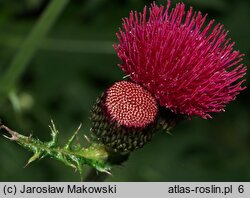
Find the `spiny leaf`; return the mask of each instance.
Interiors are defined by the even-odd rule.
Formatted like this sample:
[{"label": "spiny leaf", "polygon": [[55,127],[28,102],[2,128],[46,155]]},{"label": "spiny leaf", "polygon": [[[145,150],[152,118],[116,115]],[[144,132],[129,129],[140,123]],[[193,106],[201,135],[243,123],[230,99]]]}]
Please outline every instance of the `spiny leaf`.
[{"label": "spiny leaf", "polygon": [[58,138],[59,132],[56,128],[54,123],[52,119],[51,121],[51,125],[49,125],[49,127],[51,131],[52,140],[48,143],[48,146],[51,147],[56,146],[56,145],[58,142]]},{"label": "spiny leaf", "polygon": [[39,151],[35,153],[34,154],[31,158],[30,158],[25,166],[26,167],[32,162],[38,159],[40,159],[41,155],[41,152]]},{"label": "spiny leaf", "polygon": [[[34,138],[31,136],[27,137],[20,134],[10,129],[4,125],[0,126],[0,129],[4,129],[6,131],[11,135],[10,137],[6,136],[5,137],[11,140],[17,142],[21,146],[29,150],[34,153],[32,157],[27,162],[26,166],[35,160],[43,158],[47,156],[55,159],[63,163],[68,166],[73,168],[77,171],[82,175],[84,171],[83,166],[88,165],[94,168],[99,171],[109,173],[110,169],[110,166],[107,161],[109,155],[106,150],[104,145],[95,143],[91,143],[87,148],[81,147],[78,143],[76,146],[73,144],[76,137],[81,127],[81,124],[68,141],[64,147],[60,147],[58,144],[58,137],[59,131],[57,130],[53,121],[51,121],[51,127],[50,125],[52,140],[48,142],[43,142],[38,139]],[[75,147],[75,149],[71,148]]]},{"label": "spiny leaf", "polygon": [[[76,138],[78,134],[80,129],[81,129],[82,124],[79,125],[79,126],[72,136],[68,141],[64,148],[68,150],[71,150],[73,145],[73,143]],[[79,146],[79,145],[80,144],[76,145]],[[78,146],[77,148],[79,148]]]}]

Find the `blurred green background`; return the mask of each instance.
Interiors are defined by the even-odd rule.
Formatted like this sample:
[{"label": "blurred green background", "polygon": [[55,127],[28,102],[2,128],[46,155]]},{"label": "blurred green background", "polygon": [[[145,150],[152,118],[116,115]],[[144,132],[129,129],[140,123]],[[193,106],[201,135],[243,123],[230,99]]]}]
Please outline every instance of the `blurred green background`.
[{"label": "blurred green background", "polygon": [[[82,133],[88,133],[89,127],[88,113],[97,96],[114,82],[121,79],[124,75],[117,66],[119,61],[111,44],[117,41],[115,34],[121,25],[121,18],[127,16],[130,10],[141,10],[145,4],[149,5],[151,1],[127,0],[91,0],[87,1],[79,0],[72,0],[65,6],[55,23],[48,30],[48,34],[40,40],[34,39],[39,45],[34,47],[35,51],[25,68],[16,79],[14,86],[9,87],[8,91],[0,97],[0,117],[6,125],[26,135],[30,134],[43,140],[49,140],[49,131],[48,126],[50,119],[54,120],[60,132],[60,141],[62,145],[68,139],[79,124],[83,123]],[[113,175],[107,181],[250,181],[250,96],[248,88],[238,96],[236,100],[228,105],[225,113],[216,114],[212,120],[204,120],[196,117],[190,121],[184,121],[175,128],[172,136],[163,133],[156,135],[153,141],[142,149],[134,152],[124,166],[114,168]],[[13,61],[24,40],[28,38],[31,31],[50,2],[49,0],[0,0],[0,90],[6,86],[3,78]],[[31,154],[17,145],[5,139],[0,135],[0,181],[79,181],[80,176],[71,169],[56,161],[47,158],[31,164],[27,168],[23,168]],[[250,0],[188,0],[184,3],[204,13],[209,13],[209,18],[224,24],[226,29],[230,30],[229,35],[236,43],[236,47],[242,52],[246,54],[244,64],[249,65],[250,39]],[[166,1],[155,1],[159,3],[166,4]],[[172,5],[178,1],[172,1]],[[28,52],[32,49],[24,49]]]}]

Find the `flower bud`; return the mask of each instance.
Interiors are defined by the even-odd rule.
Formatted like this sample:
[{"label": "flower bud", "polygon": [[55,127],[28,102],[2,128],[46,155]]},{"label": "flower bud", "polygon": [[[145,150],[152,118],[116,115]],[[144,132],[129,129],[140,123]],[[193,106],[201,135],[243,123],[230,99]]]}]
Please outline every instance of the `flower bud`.
[{"label": "flower bud", "polygon": [[150,94],[149,92],[139,85],[128,81],[122,81],[116,83],[103,93],[97,100],[92,109],[90,118],[92,126],[91,131],[98,141],[102,142],[107,148],[117,152],[129,152],[142,147],[151,140],[154,134],[161,129],[168,130],[175,125],[177,115],[174,114],[165,110],[165,108],[160,110],[154,98]]}]

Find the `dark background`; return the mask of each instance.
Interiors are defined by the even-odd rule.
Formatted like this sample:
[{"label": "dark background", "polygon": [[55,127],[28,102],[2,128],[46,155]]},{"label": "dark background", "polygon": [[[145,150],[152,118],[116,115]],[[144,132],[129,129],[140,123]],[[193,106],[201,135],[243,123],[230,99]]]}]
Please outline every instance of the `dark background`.
[{"label": "dark background", "polygon": [[[97,96],[114,82],[120,80],[124,75],[117,65],[119,61],[112,46],[117,40],[115,34],[121,24],[121,18],[127,16],[130,10],[142,10],[144,3],[148,5],[151,1],[127,0],[96,0],[90,1],[72,0],[60,16],[56,23],[51,29],[29,63],[27,68],[11,93],[0,105],[0,117],[6,125],[26,135],[31,134],[43,140],[49,140],[49,131],[48,126],[50,119],[54,120],[60,132],[60,141],[62,146],[79,124],[83,123],[83,131],[88,132],[89,128],[88,113]],[[250,181],[250,116],[249,89],[247,89],[238,96],[236,100],[227,105],[225,113],[216,114],[212,120],[205,120],[198,118],[182,122],[172,131],[173,136],[162,133],[157,135],[150,144],[132,154],[128,162],[122,167],[115,167],[112,175],[107,181]],[[37,21],[49,1],[39,0],[0,0],[0,80],[21,44]],[[48,158],[32,163],[28,168],[23,168],[31,153],[0,136],[0,181],[79,181],[79,175],[61,163]],[[230,30],[229,35],[236,42],[236,46],[241,52],[246,54],[244,64],[249,65],[250,39],[250,0],[188,0],[184,3],[204,13],[209,13],[209,18],[224,24],[226,29]],[[156,1],[165,5],[167,1]],[[178,1],[172,1],[172,5]]]}]

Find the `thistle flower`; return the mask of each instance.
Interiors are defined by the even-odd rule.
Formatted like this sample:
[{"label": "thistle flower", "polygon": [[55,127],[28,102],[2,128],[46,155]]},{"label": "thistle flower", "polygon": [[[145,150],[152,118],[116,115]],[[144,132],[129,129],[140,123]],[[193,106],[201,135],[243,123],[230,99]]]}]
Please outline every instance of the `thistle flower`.
[{"label": "thistle flower", "polygon": [[83,165],[88,164],[96,170],[109,173],[111,166],[120,164],[127,160],[130,152],[143,146],[150,141],[155,133],[163,130],[168,131],[175,126],[178,121],[186,117],[199,116],[203,118],[211,118],[211,113],[223,111],[226,104],[233,100],[245,87],[241,85],[245,82],[243,78],[246,72],[246,67],[241,63],[243,55],[239,51],[233,50],[234,43],[227,36],[228,32],[224,30],[223,25],[219,24],[213,28],[214,20],[210,21],[205,25],[206,17],[199,12],[194,12],[191,7],[186,13],[184,3],[179,3],[170,11],[170,2],[169,0],[166,9],[153,3],[148,13],[146,6],[142,13],[132,12],[128,18],[123,19],[123,28],[116,34],[120,42],[114,46],[121,61],[120,68],[129,76],[131,80],[117,82],[105,91],[97,100],[90,114],[92,138],[86,138],[90,144],[86,149],[79,144],[73,145],[80,127],[76,131],[63,148],[58,145],[58,131],[53,122],[50,127],[52,138],[50,142],[43,142],[38,139],[22,135],[0,124],[0,129],[6,130],[10,136],[4,136],[34,153],[28,162],[28,164],[35,160],[48,156],[58,160],[83,174]]},{"label": "thistle flower", "polygon": [[213,28],[214,20],[210,21],[205,25],[207,15],[203,16],[200,12],[194,12],[192,7],[186,13],[184,3],[179,3],[170,11],[170,2],[169,0],[166,9],[162,6],[157,6],[154,2],[149,10],[149,15],[146,6],[141,13],[131,11],[129,17],[123,19],[123,28],[116,34],[119,40],[118,44],[114,45],[117,54],[121,61],[120,67],[130,78],[135,83],[140,85],[150,92],[157,101],[159,105],[171,110],[174,113],[192,116],[199,116],[203,118],[211,118],[211,113],[223,111],[226,104],[235,99],[236,95],[245,88],[242,84],[245,80],[239,80],[246,74],[246,67],[241,63],[243,55],[239,51],[233,50],[234,43],[227,36],[228,33],[220,23]]},{"label": "thistle flower", "polygon": [[233,49],[234,43],[227,38],[228,32],[224,30],[223,25],[219,24],[213,28],[214,20],[210,21],[205,25],[206,17],[199,12],[194,12],[192,7],[186,13],[184,3],[179,3],[169,13],[170,5],[169,0],[166,9],[153,3],[147,15],[147,7],[140,13],[132,11],[128,18],[123,18],[123,28],[116,34],[120,43],[113,45],[121,62],[120,67],[130,78],[130,82],[123,81],[116,83],[108,89],[93,108],[91,119],[93,132],[103,144],[117,151],[130,151],[143,146],[160,129],[170,130],[180,118],[186,117],[199,116],[203,118],[211,118],[211,113],[223,111],[226,104],[235,99],[236,95],[244,89],[242,77],[246,74],[246,68],[241,62],[244,55]]},{"label": "thistle flower", "polygon": [[167,123],[161,119],[161,112],[158,108],[157,103],[150,93],[139,85],[128,81],[117,82],[104,92],[101,97],[97,99],[97,101],[93,107],[90,118],[92,123],[92,127],[91,130],[96,137],[98,142],[102,142],[107,148],[117,152],[127,152],[142,147],[151,140],[153,135],[161,128],[168,130],[175,125],[175,122],[169,122],[176,118],[175,116],[171,116]]}]

